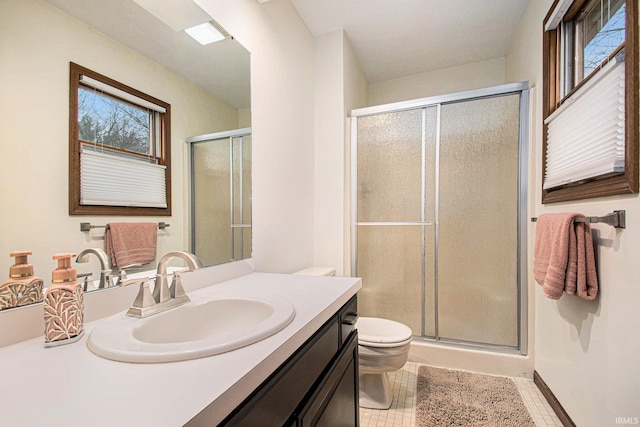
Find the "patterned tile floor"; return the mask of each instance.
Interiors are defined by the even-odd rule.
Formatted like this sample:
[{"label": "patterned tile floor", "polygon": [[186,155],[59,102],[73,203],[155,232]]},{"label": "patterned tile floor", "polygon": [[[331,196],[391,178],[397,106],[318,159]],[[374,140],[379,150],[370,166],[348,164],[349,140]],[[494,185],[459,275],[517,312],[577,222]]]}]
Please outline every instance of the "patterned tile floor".
[{"label": "patterned tile floor", "polygon": [[[360,427],[419,427],[416,423],[416,387],[419,364],[407,362],[403,369],[390,374],[390,379],[393,389],[393,398],[392,405],[389,410],[377,410],[360,408]],[[539,427],[562,427],[561,423],[532,380],[521,378],[513,378],[522,397],[523,401],[535,423]]]}]

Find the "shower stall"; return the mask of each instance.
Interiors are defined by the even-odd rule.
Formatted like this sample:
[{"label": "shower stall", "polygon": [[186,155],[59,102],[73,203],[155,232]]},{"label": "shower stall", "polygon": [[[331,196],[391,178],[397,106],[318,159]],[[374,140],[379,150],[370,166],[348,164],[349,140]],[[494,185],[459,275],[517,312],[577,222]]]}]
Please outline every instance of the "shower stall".
[{"label": "shower stall", "polygon": [[526,188],[528,108],[529,91],[527,83],[520,83],[361,109],[352,111],[352,188],[351,239],[352,272],[363,279],[363,287],[359,294],[359,311],[365,316],[388,318],[409,325],[416,338],[515,353],[525,352],[525,297],[522,290],[526,282]]},{"label": "shower stall", "polygon": [[236,130],[193,137],[187,140],[190,146],[191,216],[191,251],[197,255],[205,265],[210,266],[251,257],[251,128],[245,128]]}]

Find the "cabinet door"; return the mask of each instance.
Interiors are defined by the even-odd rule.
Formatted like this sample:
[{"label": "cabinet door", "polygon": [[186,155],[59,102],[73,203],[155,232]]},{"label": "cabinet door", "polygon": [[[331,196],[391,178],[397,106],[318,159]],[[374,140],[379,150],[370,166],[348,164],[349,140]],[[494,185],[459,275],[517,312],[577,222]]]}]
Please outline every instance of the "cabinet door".
[{"label": "cabinet door", "polygon": [[351,427],[359,425],[358,388],[358,366],[357,331],[353,331],[349,337],[345,346],[325,377],[303,409],[298,417],[298,427],[314,426],[323,427]]},{"label": "cabinet door", "polygon": [[267,380],[233,413],[221,424],[226,426],[243,427],[264,427],[288,425],[303,396],[310,394],[313,387],[326,368],[335,357],[338,350],[339,330],[338,317],[334,316],[304,345]]}]

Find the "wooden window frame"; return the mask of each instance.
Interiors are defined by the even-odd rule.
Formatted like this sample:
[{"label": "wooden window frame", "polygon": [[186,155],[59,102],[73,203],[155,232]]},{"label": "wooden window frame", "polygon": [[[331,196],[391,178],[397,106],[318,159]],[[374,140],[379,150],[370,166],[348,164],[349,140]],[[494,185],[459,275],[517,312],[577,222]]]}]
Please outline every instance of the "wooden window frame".
[{"label": "wooden window frame", "polygon": [[[69,143],[69,215],[101,215],[124,216],[171,216],[171,113],[170,104],[123,84],[108,77],[71,62],[70,66]],[[166,166],[165,179],[165,185],[167,208],[120,206],[92,205],[80,205],[80,164],[81,142],[79,138],[78,113],[78,94],[81,74],[131,94],[165,108],[166,112],[161,119],[160,140],[159,164]]]},{"label": "wooden window frame", "polygon": [[[570,184],[554,189],[542,190],[542,204],[585,199],[639,192],[639,154],[638,139],[639,131],[638,108],[639,75],[638,34],[638,0],[626,0],[625,35],[624,49],[625,55],[625,174],[602,178],[596,178],[577,184]],[[560,93],[559,31],[555,30],[545,31],[544,26],[551,16],[559,0],[555,0],[544,20],[543,27],[543,115],[542,182],[543,186],[546,167],[547,145],[547,126],[544,122],[553,112],[591,77],[594,73],[582,80],[562,99]],[[565,15],[570,19],[574,18],[587,0],[576,0]]]}]

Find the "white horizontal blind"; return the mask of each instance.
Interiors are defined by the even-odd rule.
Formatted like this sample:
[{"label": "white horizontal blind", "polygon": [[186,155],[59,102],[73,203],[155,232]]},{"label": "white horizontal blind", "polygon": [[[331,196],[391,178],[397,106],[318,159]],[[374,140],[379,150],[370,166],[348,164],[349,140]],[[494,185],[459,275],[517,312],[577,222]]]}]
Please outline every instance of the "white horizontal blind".
[{"label": "white horizontal blind", "polygon": [[624,62],[611,61],[584,86],[570,97],[567,101],[545,120],[547,126],[547,153],[545,174],[543,188],[548,189],[608,174],[624,172],[625,154],[625,71]]},{"label": "white horizontal blind", "polygon": [[571,6],[574,0],[559,0],[550,17],[545,25],[544,30],[545,31],[556,29],[562,21],[564,16]]},{"label": "white horizontal blind", "polygon": [[83,85],[88,86],[103,92],[110,94],[134,104],[160,113],[166,113],[166,108],[119,89],[85,75],[81,75],[80,80]]},{"label": "white horizontal blind", "polygon": [[128,159],[114,155],[86,150],[82,150],[80,160],[81,172],[80,205],[87,205],[128,206],[165,208],[167,207],[165,178],[166,166]]}]

